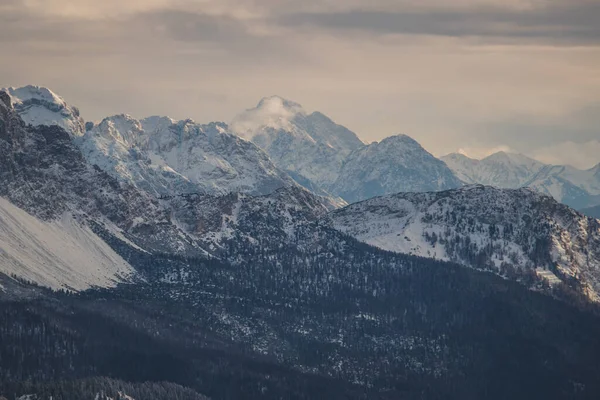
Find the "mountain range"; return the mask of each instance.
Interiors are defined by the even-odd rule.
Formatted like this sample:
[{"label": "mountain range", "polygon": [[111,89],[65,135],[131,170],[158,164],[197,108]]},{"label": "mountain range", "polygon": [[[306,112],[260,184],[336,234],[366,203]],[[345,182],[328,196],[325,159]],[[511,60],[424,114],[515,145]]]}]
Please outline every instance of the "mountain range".
[{"label": "mountain range", "polygon": [[467,183],[476,183],[503,188],[513,188],[528,187],[549,195],[561,202],[577,209],[583,209],[595,206],[600,204],[600,164],[586,170],[580,170],[570,166],[552,165],[545,164],[520,154],[498,152],[478,161],[458,153],[453,153],[441,158],[454,172],[458,178]]},{"label": "mountain range", "polygon": [[127,182],[154,195],[172,195],[186,193],[224,194],[231,192],[254,194],[267,194],[280,187],[300,185],[318,195],[326,197],[339,206],[377,196],[402,192],[436,191],[457,188],[465,184],[481,184],[504,188],[529,187],[549,195],[574,208],[583,210],[600,204],[600,164],[588,170],[579,170],[569,166],[547,165],[520,154],[498,152],[478,161],[456,153],[437,159],[407,135],[397,135],[369,144],[363,143],[356,134],[319,112],[307,113],[300,104],[275,96],[263,98],[255,108],[249,109],[236,116],[229,125],[219,122],[199,124],[191,120],[176,121],[166,117],[155,116],[138,120],[128,115],[118,115],[106,118],[99,123],[84,122],[77,109],[47,88],[27,86],[7,89],[16,110],[26,123],[37,125],[57,125],[69,132],[87,160],[121,181]]},{"label": "mountain range", "polygon": [[[398,135],[370,145],[358,143],[352,133],[320,114],[306,114],[296,103],[269,97],[229,126],[221,123],[199,124],[156,117],[138,120],[126,115],[110,117],[97,124],[83,122],[78,110],[45,88],[29,87],[0,93],[0,394],[38,395],[40,399],[95,398],[136,395],[140,398],[255,398],[412,399],[595,398],[600,392],[597,377],[600,372],[595,355],[600,349],[600,322],[597,307],[600,284],[600,221],[585,216],[539,191],[467,185],[410,137]],[[338,170],[333,176],[293,160],[294,145],[306,156]],[[327,157],[320,149],[344,148],[345,157]],[[252,118],[278,114],[266,129]],[[247,140],[232,133],[245,126]],[[340,197],[361,201],[345,206]],[[413,193],[388,193],[405,189]]]}]

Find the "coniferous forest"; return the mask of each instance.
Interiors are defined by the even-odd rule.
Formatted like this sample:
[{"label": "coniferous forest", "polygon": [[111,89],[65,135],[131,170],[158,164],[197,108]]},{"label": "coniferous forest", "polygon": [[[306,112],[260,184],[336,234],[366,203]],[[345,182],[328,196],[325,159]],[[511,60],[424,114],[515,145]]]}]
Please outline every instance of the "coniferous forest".
[{"label": "coniferous forest", "polygon": [[36,292],[30,299],[5,299],[1,304],[0,388],[5,397],[34,393],[41,399],[93,398],[98,392],[117,399],[119,391],[135,398],[227,399],[248,398],[281,399],[346,398],[417,399],[595,398],[599,391],[600,321],[593,311],[526,288],[521,283],[451,264],[380,251],[326,228],[311,227],[298,232],[297,244],[283,249],[268,243],[261,247],[233,237],[227,251],[241,255],[239,263],[150,255],[113,238],[111,245],[142,273],[145,281],[112,289],[92,290],[77,294],[22,287],[25,293]]}]

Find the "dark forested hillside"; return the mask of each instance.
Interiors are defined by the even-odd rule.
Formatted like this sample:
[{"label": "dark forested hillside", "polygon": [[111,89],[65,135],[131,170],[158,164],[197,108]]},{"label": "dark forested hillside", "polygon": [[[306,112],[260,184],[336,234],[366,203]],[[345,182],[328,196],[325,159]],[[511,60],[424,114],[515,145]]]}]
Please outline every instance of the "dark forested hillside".
[{"label": "dark forested hillside", "polygon": [[499,277],[453,265],[380,251],[323,227],[309,226],[298,231],[295,245],[258,247],[233,238],[228,250],[243,255],[235,265],[223,262],[149,255],[113,239],[110,243],[146,277],[147,284],[122,286],[115,290],[87,291],[77,295],[54,294],[25,302],[2,302],[0,369],[6,390],[16,381],[54,382],[104,375],[129,382],[166,381],[186,387],[214,399],[257,398],[275,399],[284,398],[530,399],[597,398],[599,386],[600,321],[593,315]]}]

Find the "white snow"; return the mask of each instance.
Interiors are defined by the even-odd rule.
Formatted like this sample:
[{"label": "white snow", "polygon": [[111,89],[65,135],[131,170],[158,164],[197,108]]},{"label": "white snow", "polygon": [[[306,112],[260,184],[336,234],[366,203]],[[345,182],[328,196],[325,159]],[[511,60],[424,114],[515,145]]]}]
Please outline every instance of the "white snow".
[{"label": "white snow", "polygon": [[17,207],[4,198],[0,198],[0,271],[8,275],[15,275],[26,280],[54,289],[83,290],[93,287],[113,287],[119,282],[130,279],[135,273],[132,267],[128,264],[86,226],[79,222],[71,214],[65,214],[61,219],[50,222],[44,222],[30,215]]},{"label": "white snow", "polygon": [[201,125],[191,120],[175,121],[167,117],[151,117],[139,121],[127,115],[117,115],[105,119],[81,138],[76,141],[88,162],[96,165],[114,177],[153,194],[166,195],[177,195],[182,193],[201,192],[216,194],[224,194],[234,191],[256,194],[264,194],[283,186],[295,185],[293,180],[274,166],[266,154],[254,145],[230,133],[225,125],[217,123]]},{"label": "white snow", "polygon": [[344,127],[337,124],[321,113],[316,112],[309,114],[297,103],[274,95],[261,100],[255,108],[249,109],[236,116],[230,124],[231,130],[240,137],[251,141],[267,152],[276,166],[284,170],[296,173],[313,184],[324,188],[336,180],[345,157],[353,151],[365,145],[355,134]]},{"label": "white snow", "polygon": [[18,88],[9,87],[0,89],[0,91],[4,91],[9,94],[13,105],[25,123],[36,126],[41,125],[56,125],[62,127],[67,132],[74,136],[81,136],[84,131],[84,122],[76,108],[68,105],[63,98],[59,96],[47,88],[43,87],[29,85],[24,87]]}]

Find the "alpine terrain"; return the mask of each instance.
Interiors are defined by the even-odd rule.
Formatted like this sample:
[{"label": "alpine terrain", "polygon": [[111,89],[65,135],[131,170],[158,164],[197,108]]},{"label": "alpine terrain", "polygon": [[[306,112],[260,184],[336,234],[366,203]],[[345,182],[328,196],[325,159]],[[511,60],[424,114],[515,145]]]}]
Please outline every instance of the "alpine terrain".
[{"label": "alpine terrain", "polygon": [[328,188],[337,178],[345,158],[353,151],[364,146],[363,142],[352,132],[318,112],[308,114],[300,104],[275,96],[263,98],[255,108],[247,110],[234,118],[231,124],[232,130],[241,137],[250,140],[266,151],[277,166],[287,171],[300,183],[310,189],[316,188]]},{"label": "alpine terrain", "polygon": [[[0,92],[0,397],[31,400],[112,399],[507,399],[596,399],[599,394],[600,321],[598,311],[600,222],[582,215],[550,197],[528,189],[498,189],[480,186],[464,186],[448,168],[405,135],[366,145],[322,115],[306,114],[296,104],[277,98],[268,98],[229,128],[220,123],[202,124],[159,117],[138,120],[126,115],[110,117],[97,124],[85,123],[75,108],[45,88],[31,87]],[[295,183],[286,171],[343,194],[351,201],[391,191],[427,189],[431,192],[390,194],[340,208],[337,196],[320,196]],[[255,131],[254,117],[276,113],[282,117]],[[283,151],[289,149],[314,158],[314,165],[299,164]],[[251,142],[231,134],[244,127]],[[320,162],[325,170],[311,169]]]},{"label": "alpine terrain", "polygon": [[463,188],[433,193],[404,193],[376,198],[354,204],[330,214],[329,218],[333,227],[360,240],[385,250],[455,262],[474,268],[492,271],[512,279],[525,274],[539,274],[553,284],[562,282],[567,284],[576,283],[580,291],[593,301],[600,301],[600,221],[583,215],[558,202],[551,197],[529,189],[498,189],[490,186],[470,185]]}]

